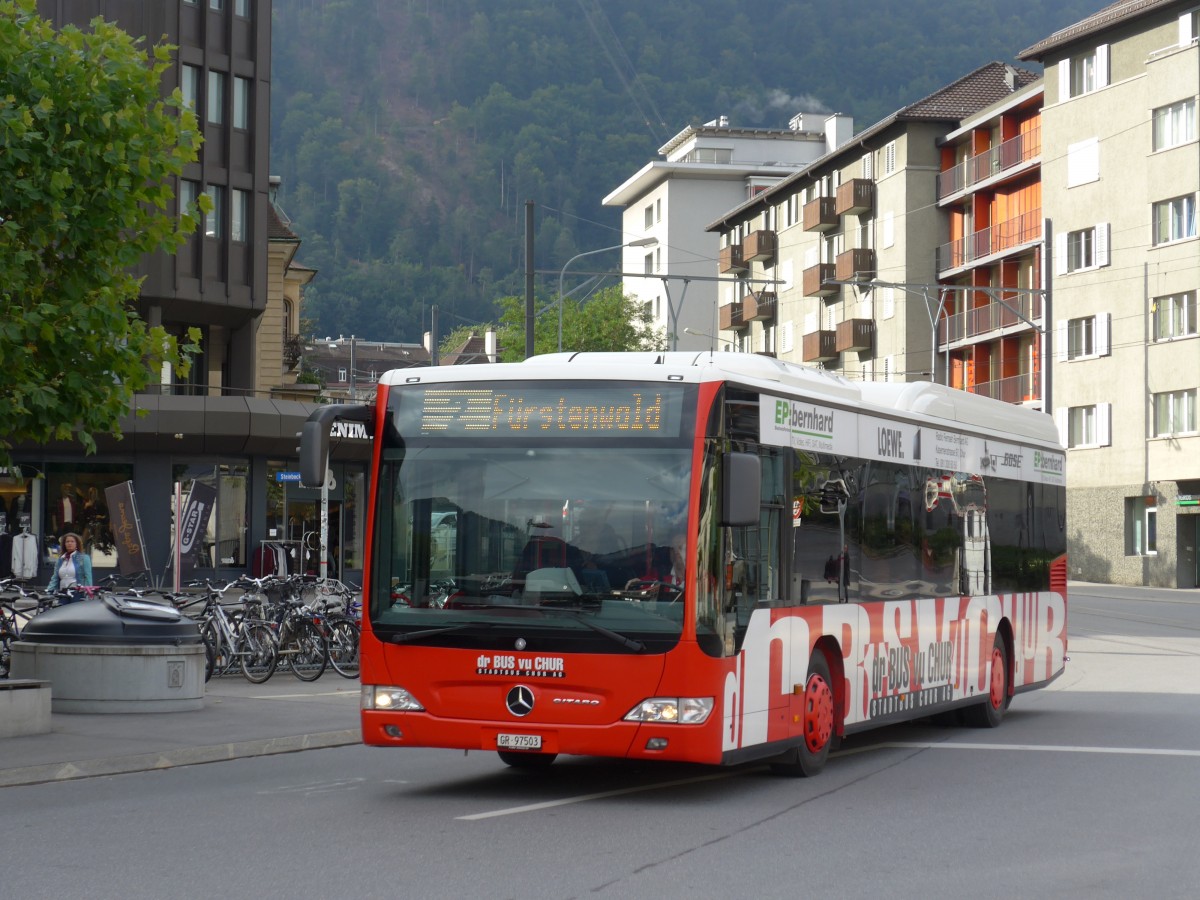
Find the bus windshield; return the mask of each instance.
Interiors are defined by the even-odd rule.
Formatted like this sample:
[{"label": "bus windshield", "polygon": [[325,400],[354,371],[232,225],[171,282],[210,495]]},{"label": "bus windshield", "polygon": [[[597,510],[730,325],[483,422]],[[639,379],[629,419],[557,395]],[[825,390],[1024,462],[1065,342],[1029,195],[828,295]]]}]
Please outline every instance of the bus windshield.
[{"label": "bus windshield", "polygon": [[673,436],[581,435],[547,441],[544,436],[421,434],[410,410],[428,408],[427,388],[397,390],[392,398],[395,426],[384,439],[378,485],[375,552],[369,610],[373,631],[386,642],[469,648],[510,647],[519,638],[532,650],[614,653],[665,652],[677,643],[683,627],[683,590],[661,585],[664,560],[670,560],[672,537],[684,533],[692,448],[686,429],[672,428]]}]

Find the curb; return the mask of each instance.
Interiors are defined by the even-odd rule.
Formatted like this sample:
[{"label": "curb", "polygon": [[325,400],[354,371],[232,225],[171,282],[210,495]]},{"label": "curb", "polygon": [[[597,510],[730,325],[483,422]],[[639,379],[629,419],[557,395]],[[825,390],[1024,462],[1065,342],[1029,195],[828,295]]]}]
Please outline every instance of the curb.
[{"label": "curb", "polygon": [[0,771],[0,788],[77,780],[89,778],[156,770],[163,770],[177,767],[351,745],[361,743],[361,729],[356,729],[263,739],[201,747],[191,747],[126,756],[24,767]]}]

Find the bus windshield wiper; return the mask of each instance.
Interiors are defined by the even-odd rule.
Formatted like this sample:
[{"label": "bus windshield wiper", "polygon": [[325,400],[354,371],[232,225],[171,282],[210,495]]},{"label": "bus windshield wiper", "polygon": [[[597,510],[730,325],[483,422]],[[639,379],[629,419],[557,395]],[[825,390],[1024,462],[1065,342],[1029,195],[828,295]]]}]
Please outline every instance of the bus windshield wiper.
[{"label": "bus windshield wiper", "polygon": [[392,643],[403,643],[422,639],[426,637],[473,627],[482,623],[468,622],[411,632],[390,635],[387,640]]},{"label": "bus windshield wiper", "polygon": [[[585,607],[567,608],[560,606],[556,609],[563,611],[572,619],[636,653],[641,653],[646,649],[646,645],[642,642],[630,638],[596,623],[582,616],[575,613],[575,609],[581,609]],[[552,605],[546,608],[555,609]]]}]

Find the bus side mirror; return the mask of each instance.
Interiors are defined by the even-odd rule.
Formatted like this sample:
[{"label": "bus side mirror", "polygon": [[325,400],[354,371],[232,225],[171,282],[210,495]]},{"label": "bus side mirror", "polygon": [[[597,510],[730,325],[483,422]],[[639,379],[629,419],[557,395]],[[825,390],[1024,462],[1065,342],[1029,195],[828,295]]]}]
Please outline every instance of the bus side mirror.
[{"label": "bus side mirror", "polygon": [[737,527],[755,525],[759,523],[760,505],[761,461],[755,453],[730,452],[723,456],[721,526]]},{"label": "bus side mirror", "polygon": [[373,408],[363,404],[331,404],[320,408],[313,412],[303,424],[300,434],[301,442],[299,450],[301,485],[308,488],[318,488],[325,484],[329,452],[330,430],[335,421],[361,422],[365,425],[369,435],[373,414]]}]

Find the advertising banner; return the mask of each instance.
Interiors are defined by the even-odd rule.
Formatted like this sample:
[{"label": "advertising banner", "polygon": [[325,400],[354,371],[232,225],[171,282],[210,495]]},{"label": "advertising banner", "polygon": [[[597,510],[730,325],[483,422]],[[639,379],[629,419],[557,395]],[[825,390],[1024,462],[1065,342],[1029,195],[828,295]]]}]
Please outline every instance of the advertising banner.
[{"label": "advertising banner", "polygon": [[[180,561],[180,575],[184,578],[188,577],[195,567],[197,556],[203,549],[203,542],[207,533],[208,523],[215,505],[217,493],[215,487],[196,479],[192,484],[181,518],[181,525],[176,534],[178,545],[177,557]],[[211,561],[204,564],[211,565]]]},{"label": "advertising banner", "polygon": [[105,493],[111,526],[117,551],[119,571],[124,577],[148,571],[150,567],[145,555],[145,548],[140,521],[137,511],[132,481],[128,481],[105,488]]}]

